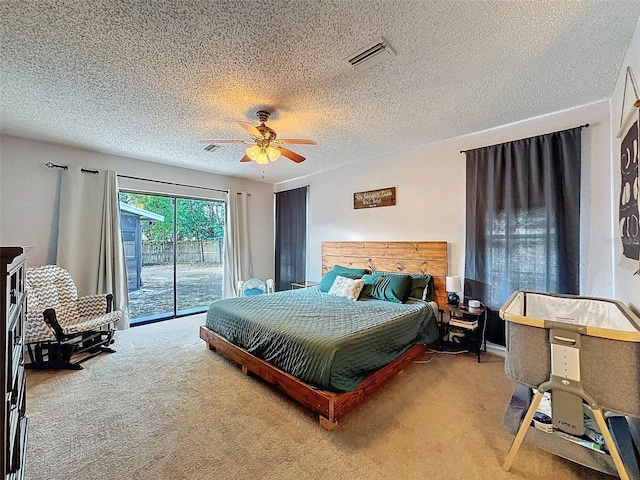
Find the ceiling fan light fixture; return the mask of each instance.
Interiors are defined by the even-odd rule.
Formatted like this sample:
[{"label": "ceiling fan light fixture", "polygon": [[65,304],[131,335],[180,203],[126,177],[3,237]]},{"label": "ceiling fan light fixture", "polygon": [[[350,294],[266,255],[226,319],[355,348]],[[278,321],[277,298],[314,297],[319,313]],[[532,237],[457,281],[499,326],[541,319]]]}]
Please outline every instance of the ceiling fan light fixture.
[{"label": "ceiling fan light fixture", "polygon": [[259,164],[264,165],[269,163],[269,158],[265,149],[261,149],[260,154],[259,152],[257,159],[254,161]]},{"label": "ceiling fan light fixture", "polygon": [[279,149],[272,146],[268,146],[266,150],[268,157],[271,162],[275,162],[280,157],[281,153]]},{"label": "ceiling fan light fixture", "polygon": [[250,134],[253,139],[249,141],[232,139],[214,140],[200,140],[200,142],[205,144],[205,150],[211,150],[219,147],[219,144],[250,144],[245,149],[245,154],[240,160],[240,162],[249,162],[253,161],[259,164],[264,165],[278,160],[282,156],[296,163],[300,163],[306,160],[304,157],[282,146],[283,144],[316,145],[315,141],[308,139],[278,139],[275,131],[264,124],[269,119],[270,113],[266,111],[261,110],[257,112],[258,118],[261,124],[256,126],[248,122],[238,122],[240,126]]},{"label": "ceiling fan light fixture", "polygon": [[261,148],[257,145],[253,145],[255,146],[249,147],[247,148],[245,152],[248,157],[253,161],[257,161]]},{"label": "ceiling fan light fixture", "polygon": [[248,157],[253,161],[259,164],[264,165],[275,161],[279,158],[281,154],[280,150],[270,145],[266,146],[262,145],[254,145],[254,146],[247,148],[245,152]]}]

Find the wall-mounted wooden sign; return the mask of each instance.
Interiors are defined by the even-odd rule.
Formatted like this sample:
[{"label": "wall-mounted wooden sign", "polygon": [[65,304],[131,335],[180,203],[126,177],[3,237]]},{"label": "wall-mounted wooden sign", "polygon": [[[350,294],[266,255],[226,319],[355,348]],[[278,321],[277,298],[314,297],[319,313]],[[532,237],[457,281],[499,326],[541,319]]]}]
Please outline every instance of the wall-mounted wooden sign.
[{"label": "wall-mounted wooden sign", "polygon": [[370,208],[375,207],[396,205],[396,187],[390,187],[376,190],[354,193],[354,209]]}]

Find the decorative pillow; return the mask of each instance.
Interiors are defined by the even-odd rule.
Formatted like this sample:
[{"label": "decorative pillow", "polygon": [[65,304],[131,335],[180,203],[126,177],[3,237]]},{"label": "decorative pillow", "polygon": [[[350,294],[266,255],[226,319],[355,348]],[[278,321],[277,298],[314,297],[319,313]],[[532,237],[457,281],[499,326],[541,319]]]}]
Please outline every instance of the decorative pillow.
[{"label": "decorative pillow", "polygon": [[377,281],[380,276],[379,274],[374,273],[372,274],[366,274],[361,277],[364,282],[364,285],[360,295],[363,297],[369,297],[373,298],[372,295],[372,290]]},{"label": "decorative pillow", "polygon": [[432,301],[434,292],[433,279],[431,275],[427,274],[411,274],[412,281],[410,294],[409,296],[414,298],[421,299],[427,301]]},{"label": "decorative pillow", "polygon": [[411,289],[412,279],[410,275],[399,274],[384,272],[375,272],[370,275],[364,275],[362,278],[365,283],[363,290],[363,295],[377,299],[399,303],[404,303],[408,299]]},{"label": "decorative pillow", "polygon": [[351,279],[358,279],[362,277],[368,271],[365,269],[360,269],[345,267],[339,265],[335,265],[332,270],[326,273],[321,280],[319,288],[320,288],[320,291],[327,293],[330,289],[338,275]]},{"label": "decorative pillow", "polygon": [[332,285],[328,293],[330,295],[346,298],[353,301],[357,300],[364,285],[364,280],[360,279],[352,279],[339,275],[338,275]]},{"label": "decorative pillow", "polygon": [[433,301],[434,299],[435,289],[434,280],[432,276],[428,275],[430,277],[424,290],[423,294],[422,299],[426,301]]}]

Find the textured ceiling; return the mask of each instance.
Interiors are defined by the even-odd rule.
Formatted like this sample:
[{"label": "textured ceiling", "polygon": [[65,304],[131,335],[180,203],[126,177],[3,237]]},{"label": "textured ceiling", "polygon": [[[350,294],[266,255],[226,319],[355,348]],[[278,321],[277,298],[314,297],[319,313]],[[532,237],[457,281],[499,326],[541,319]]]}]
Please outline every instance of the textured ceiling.
[{"label": "textured ceiling", "polygon": [[[264,180],[273,183],[314,173],[583,104],[609,97],[640,13],[639,1],[497,1],[305,0],[219,1],[11,0],[0,3],[1,41],[1,105],[0,130],[4,133],[228,175],[261,180],[262,168],[254,163],[238,163],[245,150],[241,145],[226,146],[213,152],[204,151],[198,141],[204,138],[249,139],[236,122],[254,120],[257,109],[274,111],[268,124],[282,138],[312,138],[318,146],[290,146],[308,160],[298,165],[284,158],[265,167]],[[383,35],[397,53],[390,61],[359,74],[344,60]]]}]

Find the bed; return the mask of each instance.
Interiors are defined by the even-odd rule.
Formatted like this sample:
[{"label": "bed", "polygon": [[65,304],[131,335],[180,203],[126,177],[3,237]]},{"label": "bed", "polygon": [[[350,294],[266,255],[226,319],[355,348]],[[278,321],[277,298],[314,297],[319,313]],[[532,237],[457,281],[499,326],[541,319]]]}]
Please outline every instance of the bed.
[{"label": "bed", "polygon": [[200,327],[200,335],[210,348],[238,362],[245,374],[252,373],[277,386],[290,396],[319,415],[321,427],[332,430],[340,419],[423,353],[427,345],[437,340],[438,302],[443,302],[445,294],[443,284],[447,269],[446,242],[323,242],[322,247],[323,276],[337,264],[346,267],[407,274],[430,274],[433,279],[433,302],[412,297],[402,304],[370,298],[354,301],[324,293],[319,286],[251,297],[220,300],[210,305],[205,326]]}]

